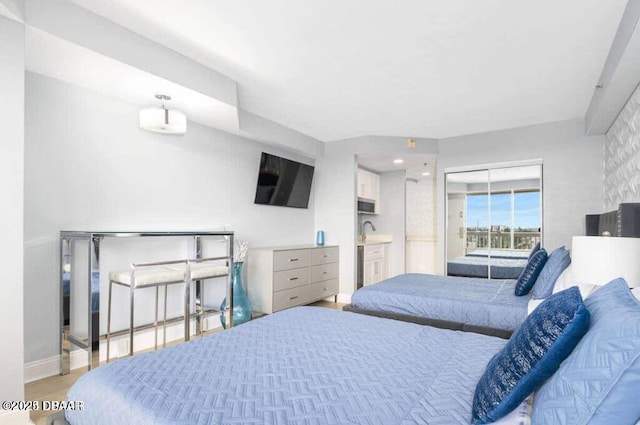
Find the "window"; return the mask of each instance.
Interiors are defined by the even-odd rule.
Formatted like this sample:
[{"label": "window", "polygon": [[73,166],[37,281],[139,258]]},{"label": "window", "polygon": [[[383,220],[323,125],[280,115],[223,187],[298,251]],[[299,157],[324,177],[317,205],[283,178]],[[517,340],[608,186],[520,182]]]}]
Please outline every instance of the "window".
[{"label": "window", "polygon": [[530,250],[540,239],[541,215],[539,190],[511,190],[507,191],[492,192],[490,196],[485,192],[467,194],[466,201],[467,220],[466,225],[468,245],[478,248],[488,248],[490,239],[490,248],[509,250]]}]

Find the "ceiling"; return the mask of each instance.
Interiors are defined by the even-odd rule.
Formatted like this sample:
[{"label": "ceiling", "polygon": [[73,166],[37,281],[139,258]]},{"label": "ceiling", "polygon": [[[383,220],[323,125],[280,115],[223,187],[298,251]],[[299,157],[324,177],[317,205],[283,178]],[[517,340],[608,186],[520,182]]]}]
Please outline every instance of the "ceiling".
[{"label": "ceiling", "polygon": [[113,59],[31,27],[27,27],[25,33],[25,66],[29,70],[118,98],[125,99],[131,103],[147,107],[161,105],[153,94],[160,93],[169,94],[172,100],[166,103],[168,107],[185,113],[190,120],[232,133],[238,133],[238,111],[235,107],[177,83],[167,80],[135,67]]},{"label": "ceiling", "polygon": [[241,108],[324,141],[367,135],[440,138],[584,116],[627,0],[512,0],[459,0],[447,1],[425,0],[307,0],[303,2],[280,0],[244,0],[240,1],[196,0],[181,3],[171,0],[71,0],[77,4],[221,72],[237,82]]},{"label": "ceiling", "polygon": [[[413,178],[424,178],[436,175],[437,155],[433,154],[408,153],[394,154],[387,154],[374,153],[370,154],[359,154],[357,157],[358,166],[379,173],[403,170],[407,170],[407,176]],[[401,164],[393,161],[398,159],[402,159]],[[422,176],[423,171],[429,173],[427,176]]]}]

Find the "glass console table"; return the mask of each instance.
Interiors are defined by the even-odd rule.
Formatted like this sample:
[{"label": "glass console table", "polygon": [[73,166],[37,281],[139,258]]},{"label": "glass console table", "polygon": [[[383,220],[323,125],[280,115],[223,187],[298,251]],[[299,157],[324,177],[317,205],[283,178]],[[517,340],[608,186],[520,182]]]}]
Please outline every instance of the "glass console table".
[{"label": "glass console table", "polygon": [[[191,231],[143,232],[127,231],[118,232],[112,231],[105,232],[83,231],[60,231],[60,278],[61,296],[60,303],[61,325],[60,355],[61,363],[61,376],[70,373],[70,364],[71,344],[88,352],[88,370],[99,365],[99,359],[94,358],[95,346],[99,347],[100,299],[100,243],[105,238],[187,237],[192,239],[192,248],[185,254],[185,258],[202,259],[202,238],[211,237],[225,238],[227,245],[226,255],[217,259],[226,260],[230,270],[233,261],[234,231]],[[83,241],[87,243],[88,247],[85,260],[88,265],[86,272],[88,284],[88,310],[87,315],[88,321],[87,338],[71,334],[71,297],[74,291],[73,269],[72,265],[74,254],[72,247],[74,241]],[[226,289],[229,311],[233,311],[233,300],[231,274],[229,272]],[[190,339],[190,303],[186,302],[184,316],[188,318],[185,322],[185,341]],[[201,333],[201,315],[198,310],[204,309],[202,303],[196,303],[195,324],[195,334]],[[196,300],[200,297],[202,281],[195,281]],[[232,327],[232,315],[228,313],[227,322]],[[75,255],[84,255],[82,252]]]}]

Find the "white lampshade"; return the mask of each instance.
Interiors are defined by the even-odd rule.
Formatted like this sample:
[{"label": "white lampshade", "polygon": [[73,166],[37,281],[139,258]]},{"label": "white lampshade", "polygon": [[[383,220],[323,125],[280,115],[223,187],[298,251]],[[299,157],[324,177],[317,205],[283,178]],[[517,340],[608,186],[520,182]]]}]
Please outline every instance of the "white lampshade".
[{"label": "white lampshade", "polygon": [[185,135],[187,128],[187,120],[185,114],[175,110],[171,110],[164,108],[153,107],[140,110],[139,115],[139,127],[144,130],[167,134],[178,135]]},{"label": "white lampshade", "polygon": [[640,238],[585,236],[575,236],[572,240],[572,247],[571,254],[572,264],[571,268],[572,278],[575,282],[601,286],[618,277],[623,277],[631,288],[640,287]]}]

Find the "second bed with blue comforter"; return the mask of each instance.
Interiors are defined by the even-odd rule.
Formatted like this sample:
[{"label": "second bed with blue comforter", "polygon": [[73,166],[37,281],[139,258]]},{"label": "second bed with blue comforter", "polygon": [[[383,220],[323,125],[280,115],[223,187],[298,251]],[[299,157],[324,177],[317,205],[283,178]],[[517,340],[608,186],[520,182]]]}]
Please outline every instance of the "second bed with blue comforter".
[{"label": "second bed with blue comforter", "polygon": [[524,268],[527,264],[527,258],[504,258],[473,256],[460,256],[447,261],[447,274],[454,276],[461,276],[485,278],[489,278],[489,264],[490,266],[490,275],[491,279],[517,279]]},{"label": "second bed with blue comforter", "polygon": [[471,419],[471,407],[475,385],[492,356],[504,346],[504,340],[483,335],[446,330],[315,307],[297,307],[247,323],[222,333],[158,351],[116,361],[98,368],[83,376],[68,392],[68,400],[84,400],[84,410],[66,412],[67,419],[73,425],[96,424],[286,424],[290,425],[353,424],[469,424]]},{"label": "second bed with blue comforter", "polygon": [[527,316],[527,308],[531,295],[521,296],[514,296],[515,280],[494,280],[421,274],[405,274],[388,279],[379,283],[361,288],[352,297],[351,306],[361,309],[380,311],[447,321],[504,330],[516,330]]}]

